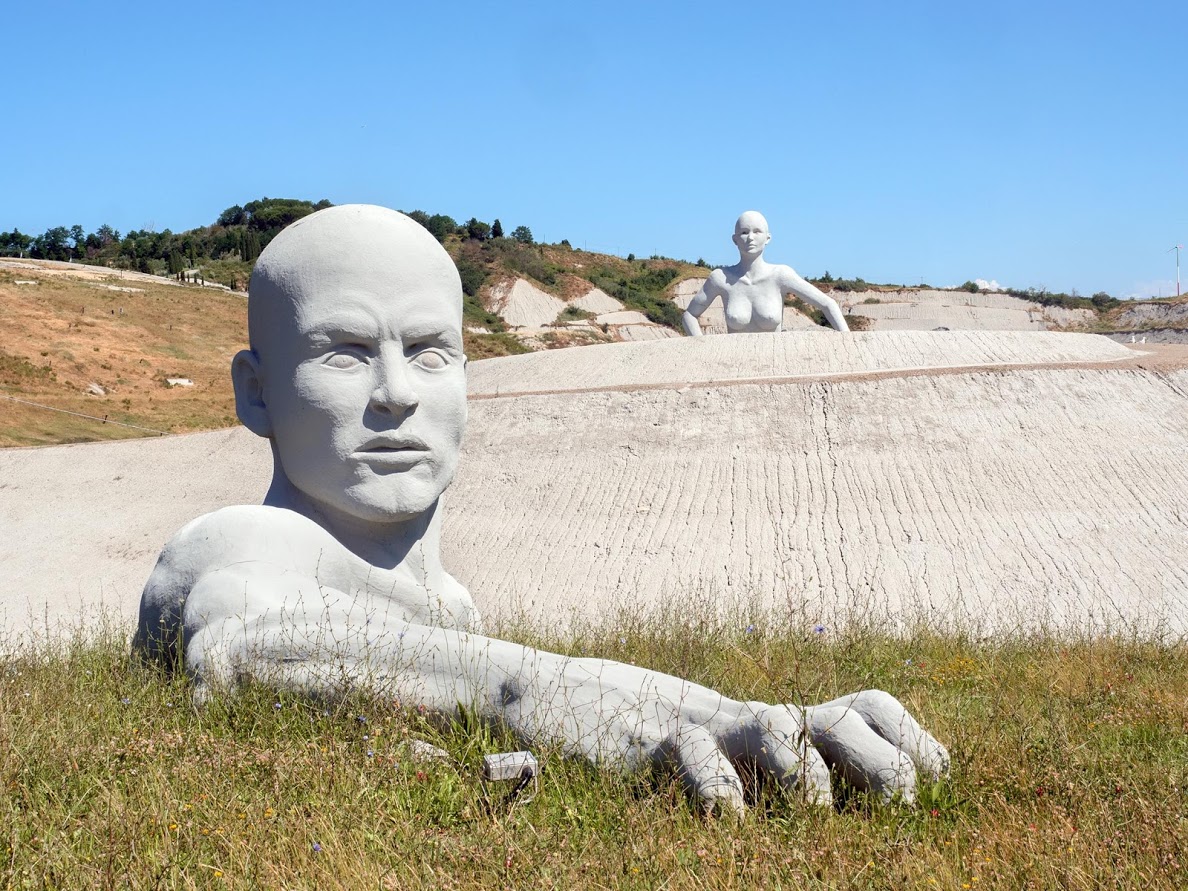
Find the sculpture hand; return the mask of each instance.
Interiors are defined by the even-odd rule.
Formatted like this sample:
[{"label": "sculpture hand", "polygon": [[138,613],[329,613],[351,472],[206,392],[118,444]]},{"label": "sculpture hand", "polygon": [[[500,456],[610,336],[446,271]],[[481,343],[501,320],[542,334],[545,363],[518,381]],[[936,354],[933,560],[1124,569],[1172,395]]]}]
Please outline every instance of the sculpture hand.
[{"label": "sculpture hand", "polygon": [[[738,771],[743,765],[769,777],[783,787],[825,804],[831,800],[828,768],[819,753],[808,744],[804,717],[798,708],[731,700],[706,687],[635,666],[598,659],[572,659],[538,651],[521,650],[532,655],[517,666],[515,674],[498,685],[498,717],[529,745],[560,743],[566,754],[582,756],[603,766],[629,770],[670,765],[690,794],[708,808],[718,806],[740,813],[744,808],[743,784]],[[498,659],[503,647],[515,646],[503,643],[487,652]]]},{"label": "sculpture hand", "polygon": [[804,709],[806,723],[812,743],[832,769],[836,770],[853,787],[874,792],[888,801],[898,793],[909,803],[915,799],[918,774],[934,781],[949,772],[950,758],[945,747],[923,728],[896,698],[881,690],[867,690]]}]

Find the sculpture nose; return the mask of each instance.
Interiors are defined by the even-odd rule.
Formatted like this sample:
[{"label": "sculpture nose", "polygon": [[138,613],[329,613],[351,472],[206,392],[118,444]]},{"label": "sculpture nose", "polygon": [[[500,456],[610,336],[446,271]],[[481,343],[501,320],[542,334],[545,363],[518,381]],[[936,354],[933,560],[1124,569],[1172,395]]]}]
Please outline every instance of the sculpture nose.
[{"label": "sculpture nose", "polygon": [[372,408],[383,413],[400,414],[408,412],[419,404],[419,399],[409,379],[405,362],[402,357],[390,360],[381,360],[377,366],[376,386],[371,395],[370,404]]}]

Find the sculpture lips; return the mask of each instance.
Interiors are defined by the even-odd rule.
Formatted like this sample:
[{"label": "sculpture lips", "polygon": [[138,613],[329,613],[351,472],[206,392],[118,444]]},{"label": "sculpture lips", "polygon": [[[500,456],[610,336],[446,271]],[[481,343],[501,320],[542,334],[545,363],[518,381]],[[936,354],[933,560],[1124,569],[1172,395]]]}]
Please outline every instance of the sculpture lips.
[{"label": "sculpture lips", "polygon": [[428,444],[419,437],[409,434],[391,434],[377,437],[366,442],[354,453],[354,457],[369,462],[400,466],[410,466],[426,458],[430,451]]}]

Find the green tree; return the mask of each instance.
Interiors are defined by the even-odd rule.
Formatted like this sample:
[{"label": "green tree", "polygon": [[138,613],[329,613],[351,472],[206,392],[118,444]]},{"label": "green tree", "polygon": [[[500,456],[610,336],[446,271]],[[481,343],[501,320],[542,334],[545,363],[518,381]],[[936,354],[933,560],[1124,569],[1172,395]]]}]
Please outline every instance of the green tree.
[{"label": "green tree", "polygon": [[496,218],[491,226],[490,235],[492,239],[502,238],[504,234],[502,225],[500,220]]},{"label": "green tree", "polygon": [[440,241],[444,241],[446,236],[455,232],[458,227],[457,223],[451,216],[440,214],[435,214],[426,220],[425,227]]},{"label": "green tree", "polygon": [[468,238],[479,241],[483,241],[489,238],[491,234],[491,229],[490,225],[473,217],[466,223],[466,233]]},{"label": "green tree", "polygon": [[69,259],[71,252],[67,242],[70,236],[70,232],[66,227],[60,226],[51,228],[34,239],[31,246],[31,256],[41,259],[64,261]]},{"label": "green tree", "polygon": [[405,213],[407,216],[428,230],[429,228],[430,215],[423,211],[419,210],[414,210]]},{"label": "green tree", "polygon": [[16,227],[10,232],[0,234],[0,253],[11,254],[22,256],[28,251],[34,239],[30,236],[20,232]]},{"label": "green tree", "polygon": [[217,219],[217,225],[226,227],[237,225],[242,225],[246,220],[246,215],[243,207],[239,205],[233,205],[222,212]]},{"label": "green tree", "polygon": [[531,245],[534,241],[532,232],[528,226],[520,225],[515,228],[511,234],[512,239],[519,243]]}]

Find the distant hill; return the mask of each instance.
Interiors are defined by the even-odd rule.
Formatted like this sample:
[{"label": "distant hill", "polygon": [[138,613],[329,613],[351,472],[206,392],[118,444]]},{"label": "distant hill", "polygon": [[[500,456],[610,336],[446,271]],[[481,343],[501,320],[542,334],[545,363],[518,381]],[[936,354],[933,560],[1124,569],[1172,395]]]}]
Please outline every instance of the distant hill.
[{"label": "distant hill", "polygon": [[[211,225],[179,233],[138,231],[122,235],[107,225],[88,235],[78,227],[58,227],[32,239],[16,230],[0,233],[0,394],[3,399],[0,446],[79,441],[207,429],[236,423],[227,370],[232,354],[244,344],[246,324],[244,294],[255,257],[283,227],[330,202],[266,198],[225,209]],[[501,222],[465,221],[415,210],[409,214],[438,238],[457,263],[465,295],[465,346],[471,359],[598,343],[680,337],[679,315],[709,272],[707,264],[660,257],[619,257],[537,242],[526,224],[506,231]],[[1166,342],[1188,340],[1188,299],[1123,303],[1101,293],[1089,298],[1031,290],[987,294],[970,282],[957,289],[905,288],[825,275],[815,281],[840,302],[854,330],[1078,330],[1114,332],[1120,340],[1137,331]],[[794,299],[785,307],[785,329],[811,328],[823,322],[820,313]],[[725,330],[719,304],[701,318],[709,332]]]}]

